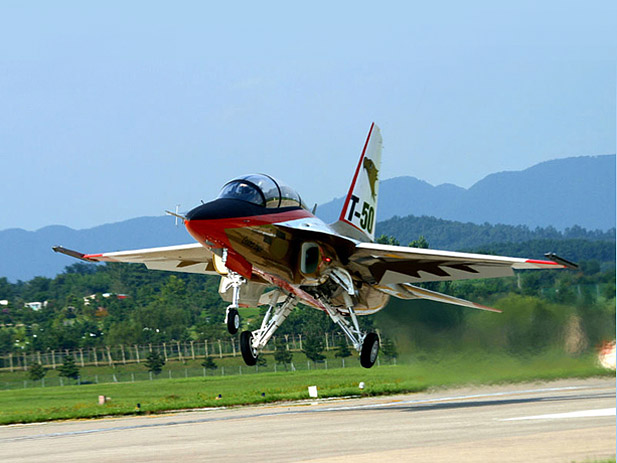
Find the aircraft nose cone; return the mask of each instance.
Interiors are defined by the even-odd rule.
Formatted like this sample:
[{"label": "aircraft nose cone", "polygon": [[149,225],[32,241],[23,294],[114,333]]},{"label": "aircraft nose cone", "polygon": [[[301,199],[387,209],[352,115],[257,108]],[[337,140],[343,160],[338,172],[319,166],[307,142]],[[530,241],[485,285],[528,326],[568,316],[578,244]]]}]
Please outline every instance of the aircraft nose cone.
[{"label": "aircraft nose cone", "polygon": [[209,247],[216,247],[225,246],[227,239],[224,232],[225,224],[218,219],[228,218],[231,209],[221,198],[213,201],[200,205],[189,211],[186,215],[186,219],[184,223],[187,230],[195,239]]},{"label": "aircraft nose cone", "polygon": [[259,207],[248,202],[235,199],[223,198],[219,198],[196,207],[186,214],[187,221],[211,220],[218,219],[226,219],[256,215],[262,212]]},{"label": "aircraft nose cone", "polygon": [[219,200],[215,200],[198,206],[189,211],[186,215],[187,221],[200,220],[209,220],[219,218],[219,214],[218,213],[220,208],[218,205]]}]

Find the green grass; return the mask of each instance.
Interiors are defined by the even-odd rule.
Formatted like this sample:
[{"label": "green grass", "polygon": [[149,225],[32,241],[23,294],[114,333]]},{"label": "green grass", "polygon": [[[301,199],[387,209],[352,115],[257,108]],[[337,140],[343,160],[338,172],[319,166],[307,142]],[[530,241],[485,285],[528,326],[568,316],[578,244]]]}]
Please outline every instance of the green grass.
[{"label": "green grass", "polygon": [[[565,377],[588,377],[606,374],[615,375],[596,366],[592,357],[572,358],[557,354],[550,354],[524,359],[500,355],[460,355],[456,357],[445,355],[426,358],[419,357],[407,364],[376,367],[369,370],[358,367],[339,369],[270,373],[216,377],[198,377],[182,379],[160,379],[130,383],[93,384],[77,386],[51,387],[0,391],[0,424],[33,422],[58,419],[85,418],[134,413],[136,404],[140,402],[142,414],[175,409],[252,404],[308,398],[307,386],[318,385],[320,397],[332,397],[352,395],[379,395],[422,391],[432,387],[442,387],[474,383],[479,384],[555,379]],[[99,395],[111,396],[111,401],[101,407],[96,403]],[[361,380],[367,385],[362,392],[357,388]],[[223,398],[215,400],[220,393]]]}]

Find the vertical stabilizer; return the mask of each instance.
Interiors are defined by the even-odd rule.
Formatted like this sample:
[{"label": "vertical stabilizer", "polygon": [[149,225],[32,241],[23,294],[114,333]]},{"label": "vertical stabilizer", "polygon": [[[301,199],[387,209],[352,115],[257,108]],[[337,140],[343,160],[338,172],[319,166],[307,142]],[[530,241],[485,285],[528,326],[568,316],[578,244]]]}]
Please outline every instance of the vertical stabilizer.
[{"label": "vertical stabilizer", "polygon": [[381,163],[382,139],[379,127],[372,123],[366,142],[347,195],[338,221],[335,225],[342,233],[345,228],[349,232],[344,234],[363,241],[374,241],[375,235],[376,216],[379,182],[379,172]]}]

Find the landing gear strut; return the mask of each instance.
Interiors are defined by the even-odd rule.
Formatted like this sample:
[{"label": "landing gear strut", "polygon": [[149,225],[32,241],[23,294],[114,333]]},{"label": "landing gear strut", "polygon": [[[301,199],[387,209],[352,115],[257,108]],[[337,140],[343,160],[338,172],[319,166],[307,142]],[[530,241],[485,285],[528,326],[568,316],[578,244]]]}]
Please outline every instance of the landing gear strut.
[{"label": "landing gear strut", "polygon": [[365,333],[360,329],[352,298],[355,294],[355,290],[351,276],[345,269],[333,269],[331,275],[332,280],[338,284],[344,291],[343,296],[347,310],[351,319],[351,323],[335,308],[323,297],[318,298],[325,307],[328,314],[333,321],[338,325],[360,354],[360,363],[365,368],[371,368],[376,361],[379,351],[379,339],[377,334],[373,332]]},{"label": "landing gear strut", "polygon": [[229,334],[236,334],[240,326],[240,317],[238,312],[240,292],[240,287],[246,282],[245,278],[234,272],[230,271],[226,277],[226,284],[224,291],[232,287],[232,303],[227,307],[225,321]]},{"label": "landing gear strut", "polygon": [[296,305],[297,301],[295,296],[289,295],[281,305],[276,305],[281,292],[277,290],[272,293],[270,305],[266,313],[259,329],[254,331],[245,331],[241,333],[240,342],[241,353],[246,364],[250,366],[256,364],[259,353],[266,345],[278,328],[288,316]]},{"label": "landing gear strut", "polygon": [[321,300],[331,318],[339,327],[351,342],[353,346],[360,354],[360,363],[365,368],[371,368],[376,361],[379,351],[379,339],[377,334],[373,332],[365,333],[360,330],[356,315],[352,305],[348,305],[348,309],[352,322],[352,324],[334,308],[329,305],[326,301]]}]

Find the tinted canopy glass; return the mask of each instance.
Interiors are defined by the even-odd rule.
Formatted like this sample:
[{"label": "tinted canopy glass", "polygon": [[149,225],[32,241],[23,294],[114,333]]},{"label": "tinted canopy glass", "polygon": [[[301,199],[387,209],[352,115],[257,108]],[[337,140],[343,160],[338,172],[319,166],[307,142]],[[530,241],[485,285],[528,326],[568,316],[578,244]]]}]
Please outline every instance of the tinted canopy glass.
[{"label": "tinted canopy glass", "polygon": [[217,198],[231,198],[246,201],[264,207],[271,208],[304,206],[297,192],[286,185],[265,174],[250,174],[235,179],[225,184]]},{"label": "tinted canopy glass", "polygon": [[257,205],[264,206],[265,202],[263,196],[257,187],[247,182],[236,180],[228,182],[222,189],[217,198],[227,198],[236,199],[249,202]]}]

